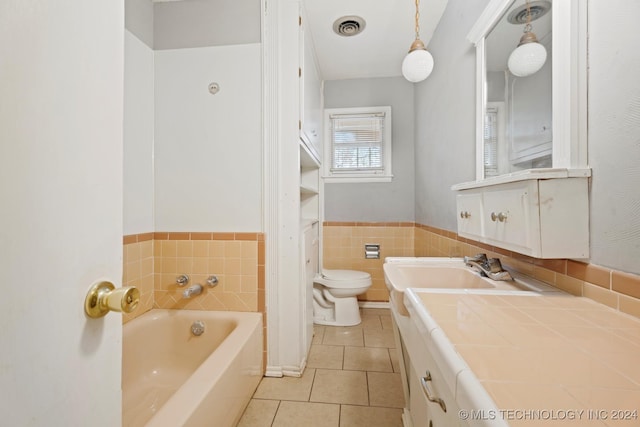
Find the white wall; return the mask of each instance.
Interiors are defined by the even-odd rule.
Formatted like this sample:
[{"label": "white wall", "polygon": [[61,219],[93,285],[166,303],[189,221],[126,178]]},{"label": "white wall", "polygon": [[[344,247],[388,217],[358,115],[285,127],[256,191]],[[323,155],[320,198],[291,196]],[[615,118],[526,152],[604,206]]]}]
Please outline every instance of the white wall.
[{"label": "white wall", "polygon": [[[635,39],[627,36],[636,33],[635,17],[640,15],[640,2],[617,0],[610,2],[589,0],[589,12],[588,155],[592,173],[590,200],[590,217],[591,263],[640,274],[640,267],[637,261],[640,256],[640,156],[640,81],[636,78],[640,72],[640,59],[634,47]],[[466,34],[489,1],[450,0],[429,48],[435,59],[434,73],[416,88],[416,222],[450,230],[456,230],[454,193],[450,189],[451,184],[474,180],[475,139],[475,49],[466,39]]]},{"label": "white wall", "polygon": [[325,82],[325,108],[367,107],[388,105],[392,107],[392,170],[394,177],[390,183],[333,183],[325,185],[325,221],[368,221],[375,222],[398,221],[414,222],[414,125],[413,86],[402,77],[329,81]]},{"label": "white wall", "polygon": [[154,49],[171,49],[259,43],[261,38],[261,7],[260,0],[191,0],[189,1],[179,1],[159,2],[154,4]]},{"label": "white wall", "polygon": [[[159,231],[218,231],[253,232],[262,230],[262,215],[261,192],[262,188],[261,113],[261,48],[258,44],[155,51],[155,229]],[[221,90],[215,95],[209,94],[208,85],[217,81]]]},{"label": "white wall", "polygon": [[621,0],[602,1],[590,0],[589,7],[589,163],[593,170],[591,193],[591,260],[595,263],[635,273],[640,273],[640,187],[640,98],[640,56],[637,51],[638,36],[629,37],[630,34],[637,34],[637,18],[640,14],[640,2]]},{"label": "white wall", "polygon": [[434,69],[429,78],[415,86],[416,116],[416,150],[415,154],[416,170],[416,222],[448,230],[456,230],[455,195],[450,188],[453,184],[475,180],[475,47],[466,40],[466,35],[490,0],[450,0],[428,48],[435,59]]},{"label": "white wall", "polygon": [[125,30],[124,116],[124,216],[123,235],[146,233],[154,231],[153,210],[154,179],[153,162],[154,128],[154,51],[129,31]]}]

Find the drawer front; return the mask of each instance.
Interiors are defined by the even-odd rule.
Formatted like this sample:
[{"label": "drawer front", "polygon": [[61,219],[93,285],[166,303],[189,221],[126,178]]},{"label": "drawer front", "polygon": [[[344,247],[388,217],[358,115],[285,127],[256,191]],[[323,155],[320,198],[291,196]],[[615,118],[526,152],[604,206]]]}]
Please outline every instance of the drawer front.
[{"label": "drawer front", "polygon": [[463,236],[472,237],[479,237],[483,235],[482,224],[482,192],[465,193],[456,195],[457,211],[457,217],[458,233]]},{"label": "drawer front", "polygon": [[537,252],[540,244],[539,215],[537,203],[537,184],[524,182],[502,187],[499,191],[486,191],[483,195],[483,224],[486,240],[491,243],[500,243],[502,247],[515,250],[522,253],[533,254]]},{"label": "drawer front", "polygon": [[[413,426],[422,426],[445,427],[460,425],[459,410],[452,393],[447,387],[433,359],[426,353],[424,358],[411,358],[411,367],[409,383],[410,393],[410,409]],[[443,403],[444,407],[437,401],[432,401],[440,399]]]},{"label": "drawer front", "polygon": [[[409,354],[408,360],[407,373],[409,377],[409,407],[414,427],[421,426],[445,427],[461,425],[458,413],[459,409],[454,397],[454,390],[450,389],[442,371],[431,353],[433,344],[422,335],[412,319],[405,328],[407,350]],[[438,402],[430,401],[428,395],[433,399],[442,399],[446,412]],[[455,373],[450,374],[455,377]]]}]

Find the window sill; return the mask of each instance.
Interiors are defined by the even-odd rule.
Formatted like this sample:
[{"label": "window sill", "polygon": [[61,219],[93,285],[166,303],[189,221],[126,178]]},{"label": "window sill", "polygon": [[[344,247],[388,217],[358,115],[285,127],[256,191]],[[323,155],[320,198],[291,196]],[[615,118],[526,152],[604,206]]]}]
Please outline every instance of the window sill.
[{"label": "window sill", "polygon": [[375,176],[371,175],[363,176],[356,176],[352,175],[346,176],[337,176],[324,176],[323,179],[325,183],[376,183],[391,182],[393,178],[393,175],[383,175]]}]

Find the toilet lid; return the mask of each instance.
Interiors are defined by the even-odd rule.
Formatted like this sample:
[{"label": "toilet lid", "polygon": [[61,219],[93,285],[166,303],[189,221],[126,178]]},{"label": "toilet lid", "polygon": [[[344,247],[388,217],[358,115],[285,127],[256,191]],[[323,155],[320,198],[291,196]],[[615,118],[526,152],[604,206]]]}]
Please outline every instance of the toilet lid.
[{"label": "toilet lid", "polygon": [[370,278],[370,274],[365,272],[360,271],[348,270],[322,270],[322,277],[329,280],[337,280],[335,281],[344,280],[357,280],[366,279]]}]

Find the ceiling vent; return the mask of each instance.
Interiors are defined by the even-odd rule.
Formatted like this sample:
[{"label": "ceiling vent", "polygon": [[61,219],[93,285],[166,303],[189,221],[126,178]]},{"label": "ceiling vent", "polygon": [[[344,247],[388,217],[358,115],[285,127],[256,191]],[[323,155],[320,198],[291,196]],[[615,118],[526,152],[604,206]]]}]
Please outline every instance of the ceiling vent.
[{"label": "ceiling vent", "polygon": [[347,37],[354,36],[360,33],[365,29],[366,23],[364,19],[360,17],[356,16],[345,16],[336,20],[333,25],[333,29],[336,34]]},{"label": "ceiling vent", "polygon": [[[532,1],[529,5],[531,16],[531,21],[533,21],[540,18],[550,11],[551,7],[551,3],[547,1]],[[527,20],[527,5],[525,4],[515,9],[508,15],[507,20],[512,24],[517,25],[522,24],[526,24]]]}]

